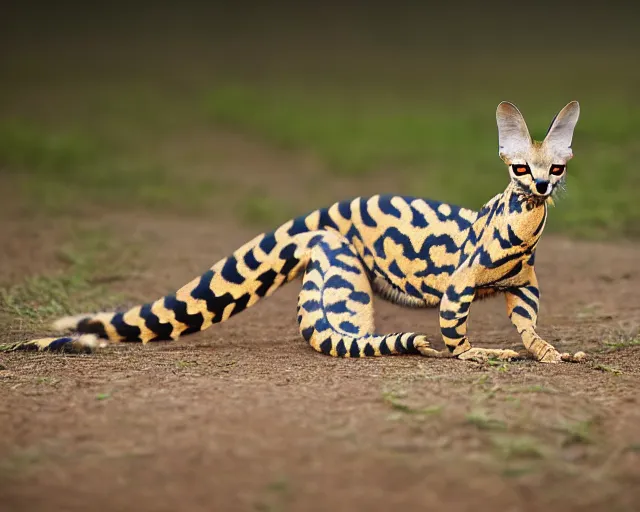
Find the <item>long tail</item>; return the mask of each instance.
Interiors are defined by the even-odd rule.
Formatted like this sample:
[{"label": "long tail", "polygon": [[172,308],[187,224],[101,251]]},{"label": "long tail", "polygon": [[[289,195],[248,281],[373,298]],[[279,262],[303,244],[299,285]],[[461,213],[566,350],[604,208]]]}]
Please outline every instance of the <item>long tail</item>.
[{"label": "long tail", "polygon": [[0,346],[0,350],[28,350],[91,351],[100,346],[100,339],[115,342],[145,342],[174,340],[181,336],[206,329],[215,323],[221,322],[253,305],[262,298],[270,295],[283,285],[296,277],[304,267],[304,263],[296,255],[302,254],[310,239],[310,232],[328,227],[334,229],[347,220],[341,215],[341,202],[328,209],[316,210],[307,215],[288,221],[273,232],[259,235],[238,249],[230,256],[219,261],[210,269],[184,286],[174,293],[147,304],[136,306],[124,312],[106,312],[65,317],[58,320],[52,325],[55,331],[78,333],[58,338],[47,338]]}]

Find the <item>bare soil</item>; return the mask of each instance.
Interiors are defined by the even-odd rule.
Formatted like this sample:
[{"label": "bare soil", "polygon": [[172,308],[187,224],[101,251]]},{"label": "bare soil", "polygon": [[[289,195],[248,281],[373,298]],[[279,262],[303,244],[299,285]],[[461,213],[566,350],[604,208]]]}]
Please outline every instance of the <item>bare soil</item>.
[{"label": "bare soil", "polygon": [[[607,348],[603,341],[627,338],[640,322],[640,246],[577,242],[549,236],[540,244],[538,270],[543,292],[540,332],[561,350],[585,350],[592,358],[585,364],[542,365],[529,360],[497,366],[407,356],[364,360],[338,360],[315,353],[297,334],[294,311],[298,282],[225,324],[172,344],[114,346],[97,355],[7,354],[0,355],[0,510],[151,510],[158,511],[313,510],[480,510],[637,510],[640,498],[640,347]],[[123,230],[125,240],[145,240],[150,246],[135,277],[120,286],[141,299],[150,299],[182,284],[253,233],[228,225],[173,218],[136,217],[135,222],[122,213],[99,221]],[[13,220],[3,223],[2,276],[24,275],[26,268],[52,268],[49,248],[38,251],[36,241],[55,243],[55,225]],[[503,301],[499,298],[474,304],[471,315],[471,336],[477,347],[518,347],[518,337],[505,315]],[[380,331],[420,330],[439,340],[436,310],[405,310],[380,301],[377,307]]]}]

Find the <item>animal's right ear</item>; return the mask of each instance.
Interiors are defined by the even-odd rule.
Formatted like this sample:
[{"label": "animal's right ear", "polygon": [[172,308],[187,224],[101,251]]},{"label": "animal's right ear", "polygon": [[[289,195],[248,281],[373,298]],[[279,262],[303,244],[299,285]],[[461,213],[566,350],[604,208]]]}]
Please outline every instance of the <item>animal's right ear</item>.
[{"label": "animal's right ear", "polygon": [[497,108],[496,117],[498,129],[499,141],[499,154],[501,159],[509,165],[515,159],[527,153],[530,149],[532,145],[532,140],[528,128],[522,115],[514,104],[507,102],[501,102]]}]

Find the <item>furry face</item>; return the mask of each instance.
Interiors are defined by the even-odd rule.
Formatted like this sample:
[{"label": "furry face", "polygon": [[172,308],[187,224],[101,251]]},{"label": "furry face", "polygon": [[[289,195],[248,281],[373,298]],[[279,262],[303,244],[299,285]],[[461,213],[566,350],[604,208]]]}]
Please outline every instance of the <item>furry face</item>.
[{"label": "furry face", "polygon": [[522,194],[535,202],[545,202],[557,188],[564,183],[567,163],[573,156],[571,146],[574,129],[579,117],[579,102],[573,101],[564,107],[553,120],[545,138],[542,142],[533,141],[523,117],[519,110],[511,103],[503,102],[498,106],[496,115],[499,135],[499,156],[509,167],[511,179]]}]

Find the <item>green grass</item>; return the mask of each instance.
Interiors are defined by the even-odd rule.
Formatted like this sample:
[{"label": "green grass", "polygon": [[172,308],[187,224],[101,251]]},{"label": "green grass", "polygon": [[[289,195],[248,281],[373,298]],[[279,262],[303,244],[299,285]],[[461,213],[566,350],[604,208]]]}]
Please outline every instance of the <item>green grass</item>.
[{"label": "green grass", "polygon": [[507,430],[507,424],[503,421],[489,416],[485,411],[479,410],[472,410],[466,417],[467,423],[476,427],[481,430]]},{"label": "green grass", "polygon": [[620,334],[618,337],[604,342],[604,351],[609,352],[613,352],[624,349],[632,347],[640,346],[640,336],[636,335],[626,335]]},{"label": "green grass", "polygon": [[608,373],[611,373],[617,376],[617,375],[621,375],[624,373],[622,370],[607,365],[601,364],[595,364],[593,368],[600,371]]},{"label": "green grass", "polygon": [[390,406],[393,410],[407,414],[425,416],[441,414],[443,407],[438,405],[423,407],[413,407],[401,402],[396,394],[392,392],[383,392],[383,401]]},{"label": "green grass", "polygon": [[130,150],[107,143],[108,138],[95,133],[39,127],[34,121],[16,120],[0,124],[0,168],[6,169],[13,175],[17,187],[28,199],[30,208],[49,213],[62,213],[73,211],[76,206],[93,202],[111,206],[126,206],[130,208],[163,209],[168,208],[190,212],[202,210],[204,204],[216,196],[221,188],[213,177],[200,178],[192,176],[187,179],[179,173],[160,162],[151,154],[138,148],[143,154],[136,154],[136,149]]},{"label": "green grass", "polygon": [[102,230],[78,231],[73,240],[61,247],[58,257],[64,268],[51,274],[33,275],[16,284],[0,287],[0,327],[6,332],[13,330],[21,332],[41,328],[45,322],[57,317],[87,311],[98,310],[119,300],[119,296],[109,292],[106,283],[128,277],[123,268],[128,267],[127,263],[133,256],[135,248],[131,247],[126,251],[115,246],[108,233]]},{"label": "green grass", "polygon": [[511,437],[497,436],[492,439],[494,445],[502,457],[508,460],[513,459],[527,458],[538,459],[544,457],[544,451],[540,441],[535,438],[527,436],[517,436]]},{"label": "green grass", "polygon": [[[277,200],[254,186],[243,186],[227,178],[221,180],[215,173],[205,174],[192,173],[173,162],[163,162],[146,148],[147,141],[133,139],[128,145],[108,142],[114,134],[82,133],[76,131],[39,128],[31,121],[0,123],[0,167],[8,170],[15,188],[26,200],[29,211],[51,214],[74,214],[90,203],[111,207],[157,211],[169,211],[182,214],[198,214],[213,209],[228,210],[244,225],[266,229],[272,228],[302,212],[293,208],[294,198],[289,201]],[[136,123],[137,119],[120,119],[121,130]]]},{"label": "green grass", "polygon": [[274,198],[256,190],[250,189],[236,194],[235,198],[235,202],[233,210],[237,219],[245,225],[265,229],[272,229],[290,219],[295,217],[301,213],[295,210],[292,205],[287,202],[279,201]]},{"label": "green grass", "polygon": [[14,120],[3,123],[0,127],[0,164],[21,171],[28,170],[33,173],[50,175],[61,180],[74,178],[78,168],[84,165],[93,163],[99,156],[99,149],[95,141],[80,134],[64,132],[51,132],[40,129],[34,125],[23,121]]},{"label": "green grass", "polygon": [[[354,175],[364,175],[389,165],[418,164],[450,157],[449,152],[456,147],[455,140],[470,141],[480,132],[482,117],[474,115],[471,122],[461,125],[441,107],[425,104],[383,103],[376,97],[354,103],[352,98],[334,91],[307,93],[285,88],[261,89],[241,85],[217,88],[207,98],[207,106],[215,121],[251,132],[282,147],[294,149],[310,149],[323,158],[333,171]],[[480,142],[473,142],[473,147],[478,148]]]},{"label": "green grass", "polygon": [[559,426],[558,430],[564,434],[563,445],[566,446],[574,444],[592,444],[594,441],[594,434],[593,430],[596,422],[592,419],[565,423]]},{"label": "green grass", "polygon": [[35,276],[28,278],[21,284],[0,289],[0,310],[13,316],[28,324],[33,323],[40,323],[43,319],[70,314],[71,310],[70,303],[70,297],[92,289],[84,276],[74,273],[52,276]]},{"label": "green grass", "polygon": [[[359,195],[362,182],[377,179],[381,190],[433,198],[476,208],[504,189],[509,174],[497,155],[495,108],[502,99],[515,102],[523,112],[534,137],[542,139],[553,115],[570,100],[579,99],[583,110],[574,139],[575,158],[569,165],[567,194],[549,216],[549,229],[586,237],[640,237],[640,203],[634,198],[640,186],[640,174],[635,171],[640,154],[639,67],[629,65],[636,57],[628,38],[632,19],[621,11],[603,46],[582,23],[565,27],[566,37],[558,42],[553,27],[541,23],[547,35],[505,46],[501,11],[480,25],[475,18],[487,10],[454,14],[456,44],[441,44],[452,34],[429,7],[416,6],[417,12],[405,7],[392,12],[339,10],[344,23],[333,27],[331,38],[313,15],[290,24],[288,16],[260,17],[258,30],[244,18],[220,21],[218,29],[212,29],[210,15],[202,26],[190,21],[187,33],[168,31],[158,39],[129,26],[137,46],[102,32],[62,51],[46,38],[9,46],[3,69],[7,78],[0,86],[0,169],[15,176],[16,192],[30,199],[29,210],[66,213],[83,203],[185,213],[231,211],[246,225],[271,225],[290,216],[277,193],[268,196],[281,185],[274,179],[257,195],[247,179],[221,178],[225,171],[216,154],[196,151],[192,162],[187,155],[193,139],[207,148],[207,137],[217,130],[238,132],[266,145],[309,154],[324,164],[310,182],[300,180],[295,158],[283,179],[300,182],[299,203],[314,201],[325,180],[345,184],[345,196]],[[83,52],[98,49],[104,59],[97,68],[77,69]],[[282,152],[276,152],[284,167],[288,166]],[[598,25],[601,14],[590,13]],[[86,25],[102,21],[88,18]]]},{"label": "green grass", "polygon": [[[413,186],[407,193],[432,197],[476,208],[504,188],[508,179],[506,167],[498,160],[494,111],[497,104],[492,94],[482,91],[454,104],[437,98],[426,100],[414,96],[388,95],[365,87],[361,90],[317,87],[312,89],[285,85],[256,87],[241,83],[216,88],[207,96],[206,105],[211,117],[218,125],[247,132],[269,143],[290,149],[310,151],[321,159],[336,174],[363,178],[376,171],[408,176]],[[640,204],[634,199],[640,178],[633,170],[640,146],[632,134],[640,131],[640,107],[615,98],[601,99],[584,93],[582,115],[574,140],[576,157],[569,167],[568,192],[550,216],[550,228],[587,236],[640,235]],[[542,138],[552,117],[564,104],[543,100],[527,89],[518,96],[534,138]]]},{"label": "green grass", "polygon": [[496,359],[491,358],[487,360],[487,362],[489,366],[495,368],[498,372],[505,373],[509,372],[509,365],[503,361]]}]

